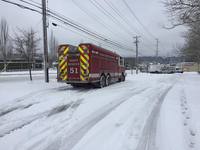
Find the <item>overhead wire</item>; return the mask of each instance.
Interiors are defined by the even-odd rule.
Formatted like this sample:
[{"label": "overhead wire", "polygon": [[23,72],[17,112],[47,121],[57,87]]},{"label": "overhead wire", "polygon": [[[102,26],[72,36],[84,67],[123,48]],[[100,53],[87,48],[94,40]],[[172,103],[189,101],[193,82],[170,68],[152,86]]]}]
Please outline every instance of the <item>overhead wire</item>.
[{"label": "overhead wire", "polygon": [[[88,37],[88,36],[81,33],[72,29],[67,28],[61,25],[58,25],[57,23],[57,25],[67,31],[69,31],[75,34],[77,34],[90,40],[94,41],[99,44],[101,44],[103,42],[105,41],[99,41],[94,38]],[[109,45],[105,43],[104,44],[105,46],[111,48],[110,50],[114,51],[112,52],[117,52],[116,49],[117,48],[113,48],[115,47]],[[118,51],[123,51],[119,49],[118,49]]]},{"label": "overhead wire", "polygon": [[34,12],[41,13],[40,11],[36,10],[26,6],[19,4],[15,2],[12,2],[8,0],[0,0],[2,1],[16,6],[20,7],[20,8],[29,10]]},{"label": "overhead wire", "polygon": [[127,47],[122,45],[117,42],[111,40],[102,36],[103,35],[99,35],[86,29],[86,31],[84,27],[83,29],[81,28],[82,29],[76,28],[78,27],[73,24],[68,24],[70,23],[66,22],[65,18],[60,19],[57,15],[53,13],[54,14],[50,14],[51,16],[52,17],[64,23],[74,27],[74,28],[79,29],[79,30],[84,32],[90,35],[103,41],[107,41],[107,43],[109,43],[121,48],[126,49],[130,49],[128,48]]},{"label": "overhead wire", "polygon": [[[71,1],[82,11],[88,16],[92,19],[99,23],[101,25],[105,28],[111,33],[115,35],[116,35],[116,37],[122,36],[121,35],[120,33],[120,36],[118,31],[118,34],[112,30],[111,29],[112,27],[111,26],[106,24],[103,19],[102,19],[96,15],[94,14],[90,11],[89,11],[83,7],[78,3],[74,0]],[[125,42],[126,44],[130,43],[124,39],[123,42]]]},{"label": "overhead wire", "polygon": [[139,30],[135,27],[131,25],[130,24],[128,21],[120,12],[114,5],[111,1],[102,0],[113,10],[113,13],[114,11],[116,15],[117,14],[123,21],[127,26],[129,26],[130,29],[134,29],[138,35],[139,34],[140,34]]},{"label": "overhead wire", "polygon": [[[96,6],[97,9],[99,9],[99,8],[102,9],[100,10],[103,14],[107,13],[108,15],[105,16],[108,16],[110,18],[108,15],[110,15],[111,17],[114,17],[118,21],[111,13],[104,8],[103,8],[103,6],[98,2],[96,0],[89,0],[93,5]],[[139,54],[141,54],[142,55],[140,51]],[[134,34],[131,34],[131,36]],[[130,32],[130,31],[127,31]],[[94,2],[94,3],[93,2]],[[99,7],[98,7],[99,6]],[[101,10],[102,10],[102,11]],[[120,22],[119,23],[120,23]]]},{"label": "overhead wire", "polygon": [[148,39],[149,38],[145,36],[145,34],[138,30],[136,27],[132,26],[132,24],[130,24],[126,17],[124,17],[121,13],[118,8],[116,8],[114,4],[110,1],[104,0],[104,1],[117,15],[123,20],[125,20],[123,21],[127,23],[126,24],[131,28],[136,30],[134,31],[136,31],[138,35],[142,35],[142,37],[143,37],[151,43],[152,42]]},{"label": "overhead wire", "polygon": [[[138,16],[137,18],[137,16],[133,10],[128,4],[126,1],[127,0],[122,0],[123,3],[124,1],[125,6],[126,6],[133,16],[144,29],[151,37],[156,38],[148,29],[140,20]],[[106,2],[108,6],[109,5],[112,9],[114,11],[122,18],[122,20],[128,24],[128,21],[125,21],[125,20],[119,11],[110,0],[109,2],[105,0],[104,0],[105,4]],[[27,0],[30,1],[38,5],[42,5],[40,3],[36,2],[33,0]],[[93,0],[102,8],[104,8],[95,0]],[[135,28],[136,32],[139,33],[141,32],[137,31],[139,30]],[[77,4],[78,7],[78,3],[75,2],[75,0],[71,0]],[[19,1],[23,1],[25,0],[21,0]],[[106,12],[109,13],[107,10]],[[79,7],[80,9],[82,8],[80,7]],[[111,15],[111,16],[115,17],[112,15]],[[105,11],[105,9],[103,10]]]},{"label": "overhead wire", "polygon": [[110,20],[116,25],[120,27],[120,29],[123,29],[128,35],[132,37],[134,35],[132,34],[131,34],[130,30],[127,29],[119,20],[108,11],[98,2],[95,0],[89,0],[89,1],[96,9],[107,17],[110,19],[108,20]]},{"label": "overhead wire", "polygon": [[[68,20],[65,18],[64,18],[53,12],[52,13],[50,10],[48,15],[55,19],[56,19],[61,22],[78,30],[83,32],[100,40],[112,45],[117,47],[120,48],[128,50],[131,50],[132,52],[132,48],[129,48],[125,46],[121,45],[120,44],[116,42],[106,38],[102,36],[90,31],[87,29],[83,28],[79,25],[75,24],[69,20]],[[41,13],[40,11],[36,10],[26,6],[16,3],[11,2],[7,0],[0,0],[6,2],[7,2],[11,4],[13,4],[22,8],[31,10],[36,12]]]},{"label": "overhead wire", "polygon": [[142,22],[139,18],[138,16],[137,18],[137,16],[133,10],[128,4],[126,1],[127,0],[122,0],[122,1],[128,9],[132,15],[143,28],[149,35],[155,39],[157,38],[149,31],[149,30]]}]

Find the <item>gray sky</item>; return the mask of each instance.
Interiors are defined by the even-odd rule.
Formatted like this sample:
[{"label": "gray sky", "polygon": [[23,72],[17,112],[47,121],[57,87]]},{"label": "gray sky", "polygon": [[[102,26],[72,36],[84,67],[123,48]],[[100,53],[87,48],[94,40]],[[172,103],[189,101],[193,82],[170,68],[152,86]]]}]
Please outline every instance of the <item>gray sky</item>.
[{"label": "gray sky", "polygon": [[[137,35],[141,36],[139,45],[140,55],[149,55],[154,56],[156,49],[156,41],[154,37],[159,38],[159,55],[165,56],[174,54],[173,50],[175,45],[180,45],[184,43],[184,39],[181,37],[186,28],[181,27],[171,30],[163,29],[163,25],[169,24],[168,15],[163,5],[160,0],[126,0],[126,1],[132,9],[143,24],[154,36],[149,35],[146,31],[137,21],[132,15],[123,2],[123,0],[95,0],[103,6],[106,11],[107,11],[118,20],[117,22],[112,20],[112,18],[107,16],[100,11],[92,5],[91,0],[73,0],[77,3],[75,3],[71,0],[49,0],[48,3],[49,8],[56,11],[94,31],[106,37],[119,42],[123,43],[129,47],[133,47],[133,51],[128,51],[117,48],[112,48],[108,47],[105,43],[92,40],[78,34],[70,31],[70,30],[74,30],[70,27],[66,26],[59,22],[49,18],[49,33],[52,29],[56,37],[60,43],[69,43],[77,46],[81,42],[90,42],[101,46],[117,52],[124,56],[134,55],[135,47],[133,40],[133,36]],[[27,29],[33,27],[37,30],[40,36],[42,36],[42,22],[41,15],[27,10],[22,9],[0,1],[0,17],[6,18],[10,26],[11,32],[12,34],[16,29],[16,27],[21,28]],[[126,22],[123,20],[104,2],[106,1],[111,2],[118,11],[123,18],[125,18]],[[51,22],[55,22],[62,26],[52,27]],[[41,0],[33,0],[36,2],[41,2]],[[13,1],[18,3],[18,0]],[[83,10],[79,9],[80,6]]]}]

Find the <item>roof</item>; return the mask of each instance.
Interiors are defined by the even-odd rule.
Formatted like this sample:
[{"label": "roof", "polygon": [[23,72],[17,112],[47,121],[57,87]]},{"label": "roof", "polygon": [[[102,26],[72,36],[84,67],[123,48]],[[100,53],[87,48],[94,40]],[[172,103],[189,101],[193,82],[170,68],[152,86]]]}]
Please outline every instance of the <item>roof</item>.
[{"label": "roof", "polygon": [[82,43],[79,45],[88,45],[88,46],[93,48],[98,51],[100,51],[104,53],[109,55],[113,55],[117,57],[119,57],[121,56],[116,53],[106,49],[99,46],[93,45],[95,44],[87,43]]}]

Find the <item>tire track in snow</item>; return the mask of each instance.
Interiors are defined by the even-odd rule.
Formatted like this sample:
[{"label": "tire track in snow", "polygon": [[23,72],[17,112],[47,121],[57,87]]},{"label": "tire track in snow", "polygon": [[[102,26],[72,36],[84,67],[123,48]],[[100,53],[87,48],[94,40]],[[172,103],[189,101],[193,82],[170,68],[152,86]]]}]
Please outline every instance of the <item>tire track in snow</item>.
[{"label": "tire track in snow", "polygon": [[[34,115],[36,116],[31,116],[31,118],[23,119],[24,121],[19,120],[19,123],[17,125],[13,126],[14,122],[13,121],[10,128],[9,126],[5,129],[0,131],[0,138],[2,138],[7,135],[17,130],[21,129],[26,126],[29,125],[35,121],[41,119],[41,120],[46,117],[50,117],[54,115],[58,114],[65,111],[70,108],[75,109],[82,103],[80,102],[84,99],[80,99],[75,102],[71,102],[65,105],[58,106],[54,108],[53,109],[40,114]],[[0,128],[1,130],[1,125]]]},{"label": "tire track in snow", "polygon": [[[85,119],[80,122],[73,127],[62,140],[65,144],[64,145],[66,146],[61,146],[68,150],[72,149],[80,140],[91,128],[104,118],[109,114],[116,108],[119,106],[131,97],[131,96],[140,94],[144,92],[148,89],[150,88],[146,87],[145,88],[139,89],[133,92],[128,93],[126,96],[120,98],[98,110]],[[47,150],[52,149],[59,149],[58,146],[60,139],[56,138],[54,142],[52,143],[46,148]],[[56,146],[56,147],[53,146],[57,145]],[[33,146],[32,148],[34,149]]]},{"label": "tire track in snow", "polygon": [[[35,121],[41,119],[45,117],[50,117],[57,114],[62,112],[70,108],[74,109],[79,106],[84,99],[79,98],[73,101],[70,101],[70,102],[64,105],[59,105],[51,109],[41,113],[35,115],[31,115],[21,119],[13,120],[10,121],[5,123],[0,122],[0,138],[2,138],[7,135],[17,130],[21,129],[26,126],[29,125]],[[16,115],[15,112],[16,114],[18,109],[19,111],[19,112],[32,106],[32,104],[29,104],[24,106],[22,105],[19,107],[13,107],[13,109],[5,111],[4,112],[6,113],[1,112],[2,116],[1,114],[0,118],[4,117],[5,118],[7,116],[4,116],[12,112],[13,112],[13,115]],[[75,93],[80,95],[77,97],[82,97],[89,92],[93,92],[96,90],[91,91],[83,89]],[[57,89],[55,90],[59,90],[61,89]],[[42,96],[41,94],[40,96]],[[85,92],[86,91],[88,92]]]},{"label": "tire track in snow", "polygon": [[[32,102],[33,99],[37,99],[37,97],[41,97],[45,94],[51,93],[54,92],[56,93],[69,90],[71,91],[75,91],[77,93],[75,94],[82,93],[84,94],[85,91],[90,91],[86,89],[80,89],[69,87],[60,87],[58,88],[54,88],[32,92],[26,95],[16,99],[11,102],[12,103],[2,105],[0,108],[1,112],[0,110],[0,119],[3,116],[8,114],[14,111],[21,109],[25,109],[30,107],[35,104],[40,103],[38,102]],[[25,101],[30,101],[30,103],[24,104],[20,104],[23,102],[27,102]]]},{"label": "tire track in snow", "polygon": [[172,85],[163,92],[159,98],[159,99],[149,116],[144,127],[142,135],[138,144],[136,150],[156,150],[155,140],[156,134],[157,122],[159,115],[160,110],[163,102],[169,91],[172,89],[173,85]]}]

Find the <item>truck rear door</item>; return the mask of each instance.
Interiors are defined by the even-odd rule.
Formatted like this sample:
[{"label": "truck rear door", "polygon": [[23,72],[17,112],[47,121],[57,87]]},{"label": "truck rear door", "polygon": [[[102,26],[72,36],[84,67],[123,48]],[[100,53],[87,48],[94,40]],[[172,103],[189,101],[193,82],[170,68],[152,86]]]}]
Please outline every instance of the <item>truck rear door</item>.
[{"label": "truck rear door", "polygon": [[58,54],[59,59],[58,68],[58,81],[64,81],[66,82],[70,80],[79,80],[80,78],[80,63],[79,59],[80,55],[78,50],[77,47],[70,45],[61,45],[60,47],[59,45]]},{"label": "truck rear door", "polygon": [[69,53],[68,58],[68,72],[67,70],[68,74],[68,81],[75,81],[73,80],[77,81],[80,80],[80,64],[79,57],[79,53]]},{"label": "truck rear door", "polygon": [[84,45],[77,47],[69,45],[61,45],[59,48],[59,55],[58,74],[58,81],[66,81],[66,82],[70,81],[69,83],[73,83],[72,81],[88,81],[89,77],[89,49]]}]

